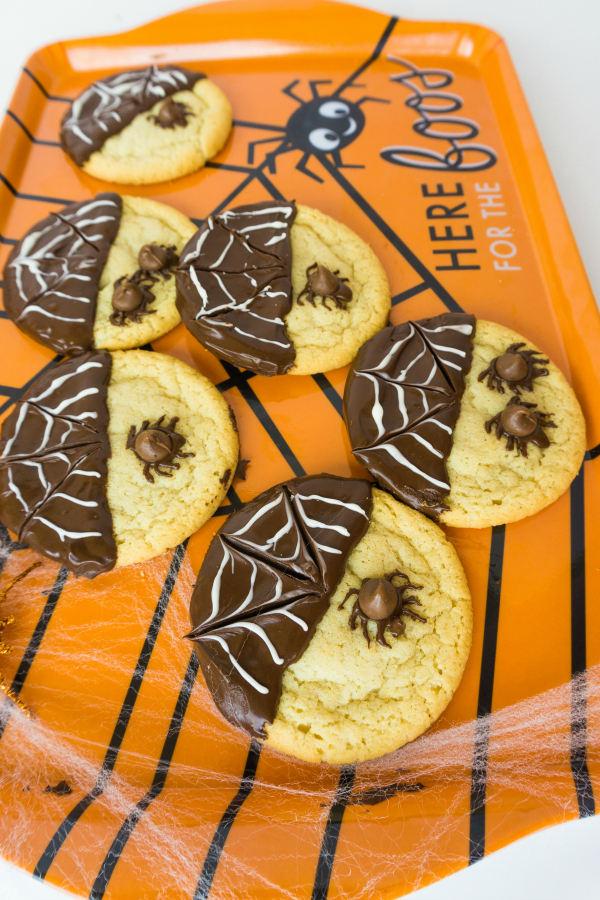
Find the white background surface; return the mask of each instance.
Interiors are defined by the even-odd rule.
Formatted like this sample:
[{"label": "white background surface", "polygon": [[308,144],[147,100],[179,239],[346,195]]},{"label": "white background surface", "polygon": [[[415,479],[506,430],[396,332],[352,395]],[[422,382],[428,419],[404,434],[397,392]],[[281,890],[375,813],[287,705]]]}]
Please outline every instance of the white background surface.
[{"label": "white background surface", "polygon": [[[596,296],[600,298],[600,164],[600,109],[596,95],[600,84],[600,0],[428,0],[362,0],[362,5],[408,19],[472,21],[493,28],[505,38],[529,102]],[[418,893],[419,900],[557,900],[597,900],[600,896],[600,815],[594,819],[569,823],[524,839],[472,867]],[[0,44],[0,105],[7,107],[21,67],[36,48],[58,40],[123,31],[182,8],[186,0],[58,0],[15,0],[3,4]],[[65,894],[36,881],[0,860],[0,900],[51,900]],[[140,885],[139,900],[146,900]]]}]

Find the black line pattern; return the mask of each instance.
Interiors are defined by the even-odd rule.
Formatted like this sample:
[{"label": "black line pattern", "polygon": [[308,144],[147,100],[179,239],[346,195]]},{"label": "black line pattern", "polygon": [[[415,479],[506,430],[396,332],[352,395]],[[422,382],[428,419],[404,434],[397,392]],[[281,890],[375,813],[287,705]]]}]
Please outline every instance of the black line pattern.
[{"label": "black line pattern", "polygon": [[391,301],[392,307],[397,305],[428,289],[429,285],[424,282],[419,284],[418,284],[411,288],[394,296]]},{"label": "black line pattern", "polygon": [[33,873],[36,878],[44,879],[63,844],[78,821],[91,804],[104,792],[112,775],[129,722],[168,606],[187,547],[187,540],[176,548],[154,613],[137,662],[107,750],[95,784],[91,791],[77,803],[58,828],[37,863]]},{"label": "black line pattern", "polygon": [[586,452],[585,457],[586,461],[590,461],[596,459],[600,454],[600,444],[599,444],[587,451]]},{"label": "black line pattern", "polygon": [[[16,388],[8,387],[0,389],[0,393],[8,397],[7,401],[0,405],[0,414],[23,396],[25,392],[29,389],[38,378],[58,363],[63,356],[57,355],[31,378],[20,388]],[[8,392],[5,395],[4,391]]]},{"label": "black line pattern", "polygon": [[342,398],[328,379],[324,373],[320,373],[312,375],[313,379],[329,400],[336,411],[341,417],[343,414],[343,400]]},{"label": "black line pattern", "polygon": [[[69,573],[65,567],[61,567],[59,571],[29,642],[21,660],[11,685],[11,689],[17,697],[19,696],[57,605]],[[10,717],[11,701],[6,699],[0,722],[0,741]],[[9,542],[13,545],[12,549],[19,549],[24,546],[15,542]]]},{"label": "black line pattern", "polygon": [[125,846],[136,826],[153,801],[158,797],[164,788],[179,735],[181,730],[199,665],[196,653],[192,652],[166,736],[150,789],[131,811],[116,835],[98,873],[90,893],[90,900],[102,900],[109,882]]},{"label": "black line pattern", "polygon": [[16,114],[9,109],[5,110],[9,117],[13,119],[26,135],[31,142],[35,144],[60,148],[61,146],[59,142],[37,139],[29,130],[25,124],[20,120]]},{"label": "black line pattern", "polygon": [[226,809],[216,830],[207,853],[192,900],[207,900],[221,856],[227,838],[239,811],[252,790],[260,757],[261,747],[259,741],[253,738],[251,742],[243,774],[238,791]]},{"label": "black line pattern", "polygon": [[327,900],[336,851],[345,809],[348,803],[353,788],[355,777],[355,766],[343,766],[341,772],[337,790],[334,801],[330,809],[324,831],[314,881],[311,900]]},{"label": "black line pattern", "polygon": [[265,430],[284,458],[296,476],[307,474],[264,406],[252,388],[248,383],[248,379],[236,367],[224,361],[220,361],[227,372],[232,383],[231,387],[236,386],[241,394],[263,426]]},{"label": "black line pattern", "polygon": [[[585,560],[585,528],[584,465],[570,487],[571,548],[571,676],[579,680],[586,678],[586,583]],[[571,728],[572,736],[571,765],[580,818],[594,815],[596,810],[593,788],[588,769],[586,748],[587,730],[586,703],[578,709],[573,694]]]},{"label": "black line pattern", "polygon": [[489,717],[492,706],[498,628],[505,539],[505,525],[493,527],[491,543],[480,680],[470,801],[470,827],[469,866],[483,858],[485,851],[485,813],[487,766],[489,735]]},{"label": "black line pattern", "polygon": [[386,238],[414,269],[423,280],[427,287],[432,289],[450,312],[463,312],[462,308],[447,290],[379,214],[346,178],[336,166],[325,157],[321,157],[321,162],[328,172],[355,202]]},{"label": "black line pattern", "polygon": [[52,101],[68,103],[71,103],[73,99],[62,96],[50,94],[34,74],[27,68],[23,66],[23,71],[36,85],[47,99]]},{"label": "black line pattern", "polygon": [[65,206],[75,201],[67,199],[50,197],[42,195],[22,193],[16,189],[4,174],[0,172],[0,180],[16,198],[26,200],[58,204],[62,206]]}]

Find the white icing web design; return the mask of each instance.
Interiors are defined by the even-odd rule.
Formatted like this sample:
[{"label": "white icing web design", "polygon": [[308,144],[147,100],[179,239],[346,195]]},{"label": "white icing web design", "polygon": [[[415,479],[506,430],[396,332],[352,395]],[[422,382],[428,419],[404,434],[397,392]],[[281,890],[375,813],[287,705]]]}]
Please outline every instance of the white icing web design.
[{"label": "white icing web design", "polygon": [[458,415],[464,376],[470,367],[470,338],[475,327],[464,314],[448,314],[387,329],[366,344],[355,361],[345,394],[345,415],[355,456],[368,468],[381,484],[405,502],[429,514],[436,511],[450,487],[446,469],[446,460],[451,450],[453,429]]},{"label": "white icing web design", "polygon": [[128,115],[131,104],[141,112],[160,100],[178,91],[185,90],[189,85],[189,75],[177,68],[161,68],[153,64],[146,69],[124,72],[94,83],[74,101],[68,114],[63,121],[62,130],[71,133],[86,144],[95,148],[96,140],[89,133],[90,119],[105,135],[105,139],[119,131],[132,120],[132,116]]},{"label": "white icing web design", "polygon": [[[223,342],[230,346],[232,339],[237,340],[239,354],[246,346],[249,354],[274,360],[270,365],[290,366],[295,352],[285,329],[284,316],[291,307],[290,257],[289,248],[289,233],[296,211],[293,205],[264,203],[256,208],[244,207],[210,217],[184,250],[177,279],[188,302],[180,305],[180,311],[192,333],[203,343],[223,357]],[[242,364],[241,360],[231,356],[230,362]]]},{"label": "white icing web design", "polygon": [[99,276],[120,223],[121,201],[117,194],[99,194],[91,201],[71,205],[49,217],[25,236],[12,253],[7,268],[7,308],[16,323],[37,339],[65,353],[75,348],[85,351],[91,344]]},{"label": "white icing web design", "polygon": [[[329,595],[341,578],[348,553],[368,527],[370,507],[370,485],[366,482],[316,476],[290,482],[266,492],[231,518],[212,543],[200,573],[192,601],[191,614],[195,627],[191,636],[199,644],[201,665],[206,653],[211,661],[212,690],[221,709],[227,694],[220,679],[228,679],[227,671],[238,673],[233,682],[242,688],[268,697],[270,704],[276,706],[280,688],[279,673],[299,655],[327,607]],[[224,670],[218,679],[214,674],[214,665]],[[270,670],[273,665],[280,670],[273,675]]]},{"label": "white icing web design", "polygon": [[[54,558],[76,560],[85,568],[90,559],[90,544],[86,539],[98,539],[97,543],[105,550],[106,541],[112,542],[110,519],[105,501],[106,459],[110,452],[105,431],[108,415],[105,408],[106,380],[110,365],[108,354],[95,353],[62,364],[33,386],[24,400],[19,403],[8,421],[8,434],[0,458],[0,481],[4,522],[17,532],[19,538]],[[91,561],[96,561],[97,554],[91,552]]]}]

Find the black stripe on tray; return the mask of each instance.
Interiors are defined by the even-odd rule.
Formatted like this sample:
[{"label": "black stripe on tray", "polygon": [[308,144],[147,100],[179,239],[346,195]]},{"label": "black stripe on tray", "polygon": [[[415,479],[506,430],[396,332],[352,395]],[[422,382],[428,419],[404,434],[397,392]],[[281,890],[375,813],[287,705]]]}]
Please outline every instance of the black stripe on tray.
[{"label": "black stripe on tray", "polygon": [[[573,678],[586,679],[586,582],[585,559],[585,496],[584,467],[583,464],[570,489],[571,574],[571,670]],[[580,818],[595,815],[595,800],[587,762],[587,716],[585,693],[578,703],[574,694],[571,709],[571,732],[572,736],[571,765]]]},{"label": "black stripe on tray", "polygon": [[32,143],[45,146],[51,146],[60,148],[61,144],[58,142],[38,139],[31,133],[27,127],[15,113],[8,108],[5,113],[16,122],[16,123],[23,131]]},{"label": "black stripe on tray", "polygon": [[489,718],[492,708],[495,667],[505,538],[505,525],[493,527],[491,542],[480,679],[475,736],[474,757],[471,785],[470,810],[469,865],[481,860],[485,853],[485,841],[486,837],[485,814],[487,767],[489,736]]},{"label": "black stripe on tray", "polygon": [[69,199],[49,197],[44,195],[30,194],[23,193],[16,189],[4,174],[0,172],[0,180],[16,198],[20,199],[57,204],[64,206],[69,205],[75,201]]},{"label": "black stripe on tray", "polygon": [[600,443],[593,448],[587,451],[586,450],[585,459],[588,461],[596,459],[600,454]]},{"label": "black stripe on tray", "polygon": [[326,900],[328,894],[338,841],[344,814],[355,781],[355,766],[342,766],[339,782],[334,801],[329,811],[323,835],[315,876],[311,900]]},{"label": "black stripe on tray", "polygon": [[20,388],[7,388],[10,392],[6,401],[0,405],[0,414],[13,404],[18,401],[40,376],[55,366],[64,357],[57,355],[52,359]]},{"label": "black stripe on tray", "polygon": [[[61,567],[46,601],[41,614],[18,667],[11,685],[12,691],[18,698],[42,641],[67,579],[69,573],[65,567]],[[2,738],[5,728],[9,720],[12,703],[9,699],[5,701],[7,705],[0,719],[0,739]],[[14,549],[21,549],[23,545],[11,541],[8,545],[9,553]]]},{"label": "black stripe on tray", "polygon": [[50,94],[39,80],[28,68],[24,67],[23,71],[37,86],[47,99],[59,102],[71,103],[73,99],[57,95]]},{"label": "black stripe on tray", "polygon": [[8,531],[4,525],[0,521],[0,574],[2,573],[7,562],[11,554],[16,550],[27,549],[27,545],[19,543],[18,541],[11,539]]},{"label": "black stripe on tray", "polygon": [[227,362],[220,361],[229,376],[230,385],[237,387],[242,396],[261,423],[263,427],[286,461],[296,476],[307,474],[264,406],[248,382],[248,378],[234,366]]},{"label": "black stripe on tray", "polygon": [[335,95],[339,95],[346,89],[371,65],[378,59],[385,45],[392,33],[395,26],[399,20],[398,17],[391,17],[384,30],[371,56],[352,73],[335,91]]},{"label": "black stripe on tray", "polygon": [[238,791],[226,809],[216,830],[207,853],[192,900],[207,900],[222,853],[227,838],[239,811],[252,790],[260,757],[261,747],[260,742],[254,738],[251,742],[243,774]]},{"label": "black stripe on tray", "polygon": [[341,417],[343,414],[343,400],[342,398],[328,379],[323,373],[312,374],[313,379],[329,400],[336,411]]},{"label": "black stripe on tray", "polygon": [[337,182],[394,247],[414,269],[430,289],[434,291],[450,312],[463,312],[462,308],[447,290],[429,270],[425,265],[351,183],[346,178],[340,170],[326,156],[322,155],[319,160],[327,171]]},{"label": "black stripe on tray", "polygon": [[187,547],[187,539],[176,548],[154,613],[137,662],[109,744],[95,784],[91,791],[77,803],[60,825],[51,839],[35,867],[33,875],[43,880],[63,844],[78,821],[91,804],[105,791],[115,766],[126,731],[168,606]]},{"label": "black stripe on tray", "polygon": [[164,788],[172,759],[184,719],[199,665],[196,653],[192,652],[166,736],[150,789],[131,811],[116,835],[102,864],[89,895],[90,900],[102,900],[109,882],[125,846],[139,821],[151,804],[160,794]]},{"label": "black stripe on tray", "polygon": [[392,307],[397,305],[428,289],[429,285],[424,282],[422,282],[392,297],[391,300]]}]

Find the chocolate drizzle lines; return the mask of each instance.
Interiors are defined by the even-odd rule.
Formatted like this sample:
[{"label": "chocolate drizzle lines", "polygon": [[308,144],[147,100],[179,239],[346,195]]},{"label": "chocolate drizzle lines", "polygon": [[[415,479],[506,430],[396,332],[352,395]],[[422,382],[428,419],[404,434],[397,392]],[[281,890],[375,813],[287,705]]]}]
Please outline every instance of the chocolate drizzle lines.
[{"label": "chocolate drizzle lines", "polygon": [[110,455],[110,446],[106,430],[108,422],[106,394],[111,368],[111,356],[104,352],[90,352],[74,359],[66,361],[39,377],[3,424],[0,463],[0,507],[3,523],[32,548],[60,562],[77,574],[92,577],[113,567],[116,560],[116,547],[112,532],[112,519],[106,499],[107,460]]},{"label": "chocolate drizzle lines", "polygon": [[89,200],[69,205],[59,213],[54,213],[32,227],[11,252],[4,273],[5,305],[10,317],[24,333],[61,354],[74,355],[91,349],[99,280],[120,225],[122,200],[116,193],[104,192]]},{"label": "chocolate drizzle lines", "polygon": [[344,394],[344,415],[354,455],[371,473],[381,485],[407,504],[436,520],[447,507],[443,501],[450,489],[445,463],[451,451],[453,431],[458,418],[465,377],[471,366],[474,317],[460,313],[446,313],[440,316],[389,327],[380,332],[360,349],[351,369]]},{"label": "chocolate drizzle lines", "polygon": [[177,306],[186,326],[197,340],[223,360],[265,375],[283,374],[294,364],[295,352],[286,331],[284,320],[292,305],[290,231],[296,212],[295,204],[275,201],[269,201],[237,208],[209,218],[184,248],[177,274],[178,293]]},{"label": "chocolate drizzle lines", "polygon": [[62,147],[78,166],[83,166],[95,151],[100,150],[108,138],[121,132],[137,115],[150,109],[160,100],[180,91],[190,90],[198,80],[203,79],[205,75],[176,66],[153,66],[142,69],[120,72],[94,82],[74,100],[62,121],[60,137]]},{"label": "chocolate drizzle lines", "polygon": [[372,503],[369,482],[323,475],[294,479],[265,492],[229,518],[211,544],[197,580],[190,607],[193,631],[187,636],[195,642],[200,663],[216,705],[228,721],[258,737],[266,737],[265,724],[275,718],[281,690],[281,680],[284,670],[302,655],[327,607],[329,598],[342,577],[348,555],[367,530]]}]

